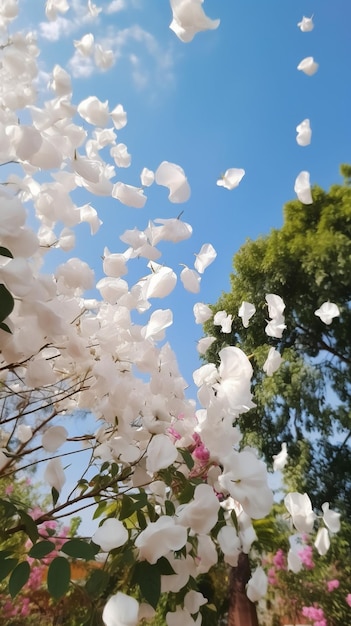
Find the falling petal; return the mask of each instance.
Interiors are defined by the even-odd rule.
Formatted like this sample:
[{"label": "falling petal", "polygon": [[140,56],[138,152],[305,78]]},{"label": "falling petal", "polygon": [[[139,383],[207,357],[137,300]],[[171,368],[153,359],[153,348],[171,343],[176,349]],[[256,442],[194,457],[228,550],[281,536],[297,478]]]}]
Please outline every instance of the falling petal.
[{"label": "falling petal", "polygon": [[241,181],[245,174],[245,170],[238,168],[232,168],[227,170],[223,176],[217,181],[217,185],[225,188],[231,190],[237,187]]},{"label": "falling petal", "polygon": [[302,171],[297,177],[295,181],[294,190],[298,198],[302,204],[308,205],[313,203],[313,201],[310,184],[310,174],[306,171]]},{"label": "falling petal", "polygon": [[298,70],[303,72],[304,73],[309,76],[311,76],[317,72],[319,65],[315,62],[313,57],[306,57],[301,61],[297,67]]}]

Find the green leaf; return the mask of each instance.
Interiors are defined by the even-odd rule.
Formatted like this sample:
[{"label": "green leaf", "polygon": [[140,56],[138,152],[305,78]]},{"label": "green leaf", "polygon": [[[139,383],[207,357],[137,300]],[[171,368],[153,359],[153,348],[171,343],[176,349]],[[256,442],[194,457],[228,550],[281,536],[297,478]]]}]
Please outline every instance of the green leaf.
[{"label": "green leaf", "polygon": [[29,578],[30,574],[30,566],[27,560],[19,563],[13,571],[10,577],[9,582],[9,591],[12,598],[14,598],[22,588],[27,582]]},{"label": "green leaf", "polygon": [[0,329],[1,329],[10,334],[12,334],[12,332],[8,325],[3,322],[1,322],[0,325]]},{"label": "green leaf", "polygon": [[110,577],[107,571],[95,569],[91,574],[86,583],[85,588],[87,592],[90,596],[98,596],[102,594],[108,585],[110,581]]},{"label": "green leaf", "polygon": [[133,582],[139,585],[140,590],[143,597],[154,609],[156,609],[161,593],[161,574],[157,565],[152,565],[145,561],[141,561],[136,564],[133,578]]},{"label": "green leaf", "polygon": [[186,465],[189,470],[191,470],[194,466],[194,460],[190,452],[186,449],[179,449],[180,454],[181,454]]},{"label": "green leaf", "polygon": [[69,588],[70,580],[70,565],[66,558],[58,556],[50,564],[48,571],[47,580],[47,584],[48,590],[50,594],[53,598],[57,599],[61,597],[66,594]]},{"label": "green leaf", "polygon": [[73,539],[64,543],[62,547],[61,546],[61,551],[73,558],[81,558],[87,560],[94,560],[96,552],[96,548],[95,544],[92,544],[80,539]]},{"label": "green leaf", "polygon": [[40,559],[46,556],[53,551],[56,547],[54,543],[50,541],[45,540],[39,542],[34,545],[33,545],[28,554],[29,556],[33,558]]},{"label": "green leaf", "polygon": [[12,311],[14,307],[14,301],[13,297],[9,291],[4,284],[0,284],[0,320],[1,322],[9,316]]},{"label": "green leaf", "polygon": [[2,246],[0,246],[0,255],[5,256],[10,258],[14,258],[11,252],[6,248]]},{"label": "green leaf", "polygon": [[141,510],[138,510],[136,513],[139,526],[141,530],[144,530],[147,526],[147,522],[146,518],[144,514]]},{"label": "green leaf", "polygon": [[11,571],[15,568],[18,562],[18,558],[13,558],[9,559],[5,559],[0,561],[0,581],[1,581],[6,578]]},{"label": "green leaf", "polygon": [[178,497],[178,500],[180,504],[188,503],[193,497],[195,489],[195,486],[190,483],[187,483],[185,487],[181,492]]},{"label": "green leaf", "polygon": [[3,499],[0,499],[0,506],[4,509],[5,517],[10,518],[17,513],[17,509],[15,505],[13,503]]},{"label": "green leaf", "polygon": [[157,564],[159,571],[161,575],[173,575],[176,573],[169,562],[166,557],[160,557],[162,558],[158,559]]},{"label": "green leaf", "polygon": [[135,510],[135,506],[134,503],[131,498],[125,495],[123,495],[121,507],[119,514],[119,518],[121,521],[129,517],[133,514]]},{"label": "green leaf", "polygon": [[22,522],[25,527],[25,531],[30,539],[34,545],[39,537],[38,529],[36,524],[30,515],[28,515],[25,511],[21,510],[17,510],[20,516]]},{"label": "green leaf", "polygon": [[165,507],[166,515],[171,516],[173,516],[175,513],[175,508],[174,503],[169,500],[166,500],[165,503]]},{"label": "green leaf", "polygon": [[59,497],[59,493],[55,487],[52,487],[51,493],[52,495],[53,505],[55,506],[57,502]]}]

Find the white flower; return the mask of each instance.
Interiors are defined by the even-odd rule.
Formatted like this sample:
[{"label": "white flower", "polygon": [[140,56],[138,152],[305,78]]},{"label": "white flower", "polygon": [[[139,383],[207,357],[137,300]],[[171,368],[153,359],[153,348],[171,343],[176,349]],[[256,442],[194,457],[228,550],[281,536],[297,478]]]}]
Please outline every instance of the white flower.
[{"label": "white flower", "polygon": [[151,440],[147,450],[146,467],[147,471],[152,474],[158,471],[158,470],[167,468],[174,462],[178,455],[178,452],[176,448],[169,438],[169,437],[163,434],[156,434]]},{"label": "white flower", "polygon": [[322,304],[320,308],[315,311],[316,316],[320,317],[321,321],[328,325],[332,322],[333,318],[339,316],[340,312],[338,306],[334,303],[327,301]]},{"label": "white flower", "polygon": [[25,443],[31,439],[33,435],[32,432],[32,428],[29,426],[24,424],[20,424],[17,428],[15,433],[17,438],[21,443]]},{"label": "white flower", "polygon": [[200,286],[201,278],[197,272],[185,266],[180,275],[181,281],[183,285],[186,290],[192,293],[198,293],[200,290]]},{"label": "white flower", "polygon": [[245,170],[240,168],[229,168],[219,180],[217,180],[217,185],[225,188],[231,190],[237,187],[241,181],[245,174]]},{"label": "white flower", "polygon": [[117,548],[125,544],[128,539],[128,531],[120,520],[113,518],[107,518],[94,534],[92,538],[93,542],[101,547],[102,551],[107,552],[115,548]]},{"label": "white flower", "polygon": [[213,321],[214,325],[218,325],[221,326],[221,331],[224,333],[229,333],[231,332],[232,322],[232,316],[231,314],[227,314],[226,311],[218,311],[214,316]]},{"label": "white flower", "polygon": [[218,512],[220,504],[211,486],[206,484],[201,484],[196,487],[193,500],[185,505],[181,505],[176,511],[177,521],[180,525],[190,528],[194,533],[201,534],[208,534],[218,520]]}]

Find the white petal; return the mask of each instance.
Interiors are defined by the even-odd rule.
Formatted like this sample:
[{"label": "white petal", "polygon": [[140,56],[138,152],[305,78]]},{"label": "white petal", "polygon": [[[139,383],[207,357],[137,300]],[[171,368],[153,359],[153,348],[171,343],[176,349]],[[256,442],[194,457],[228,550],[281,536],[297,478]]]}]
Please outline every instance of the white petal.
[{"label": "white petal", "polygon": [[138,188],[130,185],[125,184],[121,182],[118,182],[114,185],[111,196],[117,199],[123,204],[130,207],[137,208],[143,208],[146,202],[147,198],[144,194],[142,188]]},{"label": "white petal", "polygon": [[282,358],[280,354],[276,349],[272,347],[269,351],[268,356],[263,366],[263,370],[268,376],[272,376],[273,375],[275,371],[277,371],[283,359]]},{"label": "white petal", "polygon": [[302,171],[297,177],[295,181],[294,190],[297,196],[301,203],[308,205],[313,203],[313,200],[311,192],[310,181],[310,174],[306,171]]},{"label": "white petal", "polygon": [[148,169],[149,168],[144,167],[140,175],[141,182],[142,186],[148,187],[152,185],[154,181],[155,176],[153,171]]},{"label": "white petal", "polygon": [[255,306],[249,302],[243,301],[239,309],[238,314],[242,319],[243,327],[247,328],[249,324],[249,321],[254,314],[255,314],[256,310]]},{"label": "white petal", "polygon": [[331,324],[333,318],[339,316],[340,312],[338,306],[334,303],[327,301],[322,304],[320,308],[315,311],[315,315],[319,317],[325,324]]},{"label": "white petal", "polygon": [[42,445],[45,450],[49,452],[55,452],[67,439],[68,433],[66,429],[62,426],[52,426],[46,431],[42,437]]},{"label": "white petal", "polygon": [[224,187],[229,190],[231,190],[237,187],[241,181],[245,174],[245,170],[240,168],[229,168],[225,173],[218,181],[217,179],[217,185]]},{"label": "white petal", "polygon": [[310,499],[307,494],[302,494],[295,492],[287,494],[284,500],[285,505],[291,516],[294,526],[299,532],[306,533],[310,533],[312,530],[316,516],[313,512]]},{"label": "white petal", "polygon": [[113,518],[107,518],[94,534],[92,538],[93,542],[101,547],[102,551],[107,552],[115,548],[117,548],[125,544],[128,539],[128,531],[120,520]]},{"label": "white petal", "polygon": [[312,131],[310,125],[310,120],[308,119],[304,119],[296,128],[296,130],[298,134],[296,138],[298,145],[303,146],[303,147],[309,145],[311,142]]},{"label": "white petal", "polygon": [[321,527],[318,531],[314,544],[318,552],[321,556],[323,556],[328,552],[330,545],[330,541],[328,531],[325,527]]},{"label": "white petal", "polygon": [[119,591],[115,595],[111,596],[104,607],[102,617],[105,626],[136,626],[138,623],[139,602],[135,599]]},{"label": "white petal", "polygon": [[253,573],[247,585],[246,592],[247,596],[251,602],[255,602],[259,600],[266,595],[267,591],[268,584],[268,580],[266,575],[262,567],[258,567]]},{"label": "white petal", "polygon": [[193,306],[193,310],[196,324],[202,324],[208,320],[212,317],[213,313],[209,306],[203,303],[199,302]]},{"label": "white petal", "polygon": [[217,253],[211,244],[203,244],[200,250],[200,252],[196,255],[196,259],[194,265],[195,268],[201,275],[209,265],[216,259]]},{"label": "white petal", "polygon": [[209,336],[210,337],[205,337],[200,339],[197,344],[197,350],[200,355],[202,355],[206,352],[216,339],[217,338],[213,337]]},{"label": "white petal", "polygon": [[109,118],[108,101],[102,102],[95,96],[91,96],[86,99],[80,102],[77,108],[79,115],[86,121],[91,124],[103,127],[107,125]]},{"label": "white petal", "polygon": [[304,32],[309,32],[313,30],[314,26],[313,22],[313,18],[308,18],[304,16],[303,16],[302,20],[297,24],[301,31]]},{"label": "white petal", "polygon": [[119,103],[113,110],[110,115],[114,125],[117,130],[119,130],[126,126],[127,122],[127,114],[124,110],[123,106]]},{"label": "white petal", "polygon": [[163,434],[156,434],[151,440],[147,450],[146,467],[147,471],[152,474],[161,469],[164,469],[170,466],[176,459],[178,455],[178,452],[176,448],[169,438],[169,437]]},{"label": "white petal", "polygon": [[66,480],[62,465],[61,458],[55,458],[50,460],[47,464],[44,474],[44,480],[52,487],[53,487],[60,493],[61,490]]},{"label": "white petal", "polygon": [[301,61],[297,67],[297,69],[305,73],[306,75],[311,76],[317,72],[319,65],[315,62],[313,57],[306,57]]},{"label": "white petal", "polygon": [[171,6],[173,15],[173,19],[170,25],[170,29],[174,32],[181,41],[189,43],[198,32],[218,28],[220,21],[219,19],[213,20],[207,17],[201,5],[204,0],[171,0]]},{"label": "white petal", "polygon": [[198,293],[200,290],[200,286],[201,278],[194,269],[193,271],[186,266],[182,271],[180,275],[181,280],[186,290],[192,293]]},{"label": "white petal", "polygon": [[328,528],[332,533],[336,533],[340,531],[340,514],[336,512],[329,509],[329,503],[324,503],[322,506],[323,516],[323,520]]},{"label": "white petal", "polygon": [[156,170],[155,175],[155,182],[159,185],[166,186],[169,190],[169,200],[174,203],[179,203],[186,202],[190,196],[190,187],[189,185],[183,169],[178,165],[167,161],[163,161]]},{"label": "white petal", "polygon": [[21,443],[25,443],[31,439],[32,437],[32,429],[31,427],[27,425],[22,424],[17,427],[15,434],[18,439]]},{"label": "white petal", "polygon": [[274,461],[273,466],[273,470],[276,471],[282,470],[285,466],[287,462],[288,458],[287,449],[287,445],[284,441],[281,446],[281,451],[277,454],[279,455],[273,455],[273,459]]}]

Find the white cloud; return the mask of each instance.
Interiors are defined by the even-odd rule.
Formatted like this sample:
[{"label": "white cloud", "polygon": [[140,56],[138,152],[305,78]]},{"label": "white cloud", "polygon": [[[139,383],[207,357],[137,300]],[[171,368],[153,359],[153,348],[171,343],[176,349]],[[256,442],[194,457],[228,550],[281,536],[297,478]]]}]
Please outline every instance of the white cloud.
[{"label": "white cloud", "polygon": [[41,22],[39,25],[39,31],[41,36],[46,39],[50,41],[58,41],[62,37],[66,37],[74,32],[77,28],[76,23],[66,18],[59,16],[55,21],[49,22]]},{"label": "white cloud", "polygon": [[91,57],[86,57],[82,55],[76,50],[74,54],[69,61],[68,68],[74,78],[88,78],[96,71],[96,67],[94,62]]},{"label": "white cloud", "polygon": [[104,11],[108,14],[112,14],[120,11],[126,8],[125,0],[112,0],[108,5]]}]

